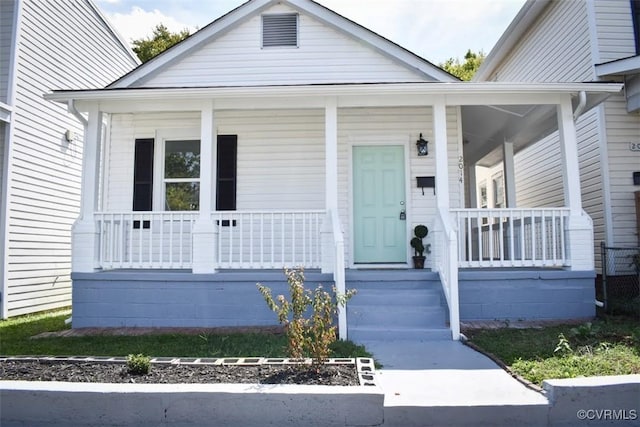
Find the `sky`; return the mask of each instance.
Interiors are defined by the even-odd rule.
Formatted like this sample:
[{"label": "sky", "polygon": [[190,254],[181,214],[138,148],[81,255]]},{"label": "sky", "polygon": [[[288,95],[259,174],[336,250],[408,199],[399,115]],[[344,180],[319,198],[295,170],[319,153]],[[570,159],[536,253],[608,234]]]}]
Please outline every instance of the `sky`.
[{"label": "sky", "polygon": [[[462,59],[467,50],[489,52],[522,6],[526,0],[316,0],[321,4],[436,64],[440,64],[452,57]],[[160,22],[175,32],[186,28],[193,32],[244,3],[247,0],[96,0],[97,4],[127,42],[150,36],[153,28]]]}]

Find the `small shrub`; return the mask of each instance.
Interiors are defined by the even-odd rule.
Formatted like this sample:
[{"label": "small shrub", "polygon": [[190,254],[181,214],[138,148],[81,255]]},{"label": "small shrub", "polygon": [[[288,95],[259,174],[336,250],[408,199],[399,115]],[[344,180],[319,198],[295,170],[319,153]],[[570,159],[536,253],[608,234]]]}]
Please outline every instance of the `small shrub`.
[{"label": "small shrub", "polygon": [[128,373],[132,375],[145,375],[149,373],[151,364],[149,357],[142,354],[131,354],[128,355],[126,364]]},{"label": "small shrub", "polygon": [[[284,295],[279,295],[274,299],[270,288],[258,283],[257,287],[271,310],[277,313],[279,322],[284,326],[287,339],[287,352],[289,357],[293,359],[302,359],[307,355],[312,357],[313,365],[317,366],[325,362],[331,353],[331,346],[337,339],[336,328],[334,324],[334,318],[338,311],[338,306],[344,306],[349,299],[355,294],[355,290],[350,290],[344,295],[338,294],[334,286],[333,290],[335,295],[331,295],[320,286],[313,291],[304,288],[304,275],[302,269],[286,270],[285,272],[289,286],[290,300],[286,299]],[[312,311],[311,317],[305,317],[305,313],[310,306]]]}]

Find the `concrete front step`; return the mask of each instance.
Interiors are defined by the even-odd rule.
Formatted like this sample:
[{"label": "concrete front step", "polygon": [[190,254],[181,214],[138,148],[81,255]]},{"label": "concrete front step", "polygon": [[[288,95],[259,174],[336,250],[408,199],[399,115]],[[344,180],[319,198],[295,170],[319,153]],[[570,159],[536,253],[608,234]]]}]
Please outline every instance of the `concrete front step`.
[{"label": "concrete front step", "polygon": [[443,300],[441,286],[438,275],[428,270],[351,270],[346,273],[346,287],[359,291],[347,305],[348,331],[348,338],[357,342],[370,341],[409,340],[421,341],[440,340],[451,340],[450,330],[446,326],[446,304]]},{"label": "concrete front step", "polygon": [[412,341],[417,342],[424,341],[451,340],[451,332],[449,328],[445,327],[383,327],[385,326],[371,327],[362,326],[354,327],[348,327],[348,339],[358,343],[370,341],[380,341],[385,342],[401,340]]},{"label": "concrete front step", "polygon": [[386,306],[437,306],[441,305],[441,291],[434,289],[406,289],[402,290],[376,289],[368,289],[360,289],[350,302],[349,306],[377,306],[381,307]]},{"label": "concrete front step", "polygon": [[352,327],[365,326],[394,327],[434,327],[443,326],[446,320],[444,309],[439,304],[430,306],[425,305],[403,306],[396,305],[390,306],[367,306],[349,305],[347,312],[349,323]]}]

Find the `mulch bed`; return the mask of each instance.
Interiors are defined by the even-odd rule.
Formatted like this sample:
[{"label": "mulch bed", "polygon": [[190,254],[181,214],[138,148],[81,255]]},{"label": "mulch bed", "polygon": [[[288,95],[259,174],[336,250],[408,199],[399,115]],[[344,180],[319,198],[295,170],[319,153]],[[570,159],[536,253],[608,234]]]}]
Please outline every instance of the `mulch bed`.
[{"label": "mulch bed", "polygon": [[152,364],[150,372],[146,375],[130,375],[124,363],[106,363],[39,360],[5,360],[0,363],[0,380],[52,381],[114,383],[156,383],[160,384],[195,383],[240,383],[263,384],[293,384],[355,386],[360,385],[355,365],[325,365],[320,367],[318,371],[308,366],[276,365],[260,365],[250,366],[224,365]]}]

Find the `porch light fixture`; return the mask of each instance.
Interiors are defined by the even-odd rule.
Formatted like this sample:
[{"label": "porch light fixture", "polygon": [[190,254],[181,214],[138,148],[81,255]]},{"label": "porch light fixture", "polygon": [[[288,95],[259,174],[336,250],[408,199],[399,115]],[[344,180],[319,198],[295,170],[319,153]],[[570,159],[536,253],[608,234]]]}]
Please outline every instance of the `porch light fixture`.
[{"label": "porch light fixture", "polygon": [[417,148],[418,156],[424,156],[428,155],[428,141],[423,139],[422,134],[420,132],[420,136],[416,143]]}]

